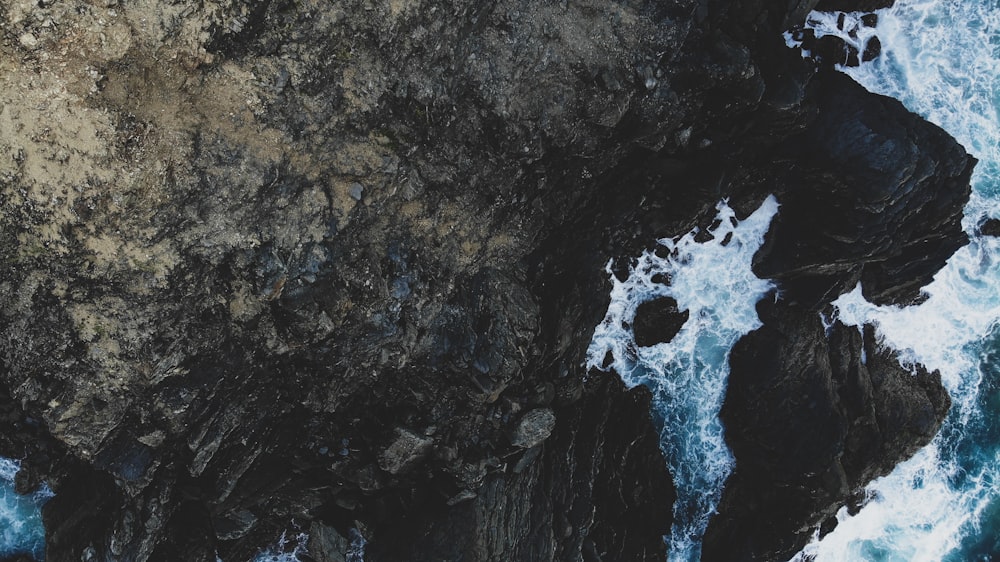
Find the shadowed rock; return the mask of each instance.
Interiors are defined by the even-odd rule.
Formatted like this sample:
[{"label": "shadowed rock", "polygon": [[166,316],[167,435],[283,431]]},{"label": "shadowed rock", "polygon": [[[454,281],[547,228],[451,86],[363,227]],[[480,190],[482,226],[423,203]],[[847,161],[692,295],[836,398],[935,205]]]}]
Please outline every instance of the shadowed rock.
[{"label": "shadowed rock", "polygon": [[1000,236],[1000,219],[992,218],[983,222],[978,228],[980,234],[986,236]]},{"label": "shadowed rock", "polygon": [[688,310],[679,311],[676,300],[671,297],[661,297],[641,303],[637,308],[633,328],[636,344],[643,347],[671,341],[680,330],[688,319],[690,314]]},{"label": "shadowed rock", "polygon": [[764,299],[759,309],[764,326],[741,339],[732,350],[730,382],[720,416],[726,425],[726,439],[736,459],[736,470],[727,482],[718,515],[712,519],[704,543],[703,560],[787,560],[811,539],[814,529],[834,516],[842,505],[859,501],[866,483],[889,472],[935,436],[951,404],[938,375],[918,367],[915,374],[901,366],[894,353],[877,345],[872,327],[865,328],[863,337],[856,328],[836,323],[827,338],[818,315],[801,307]]}]

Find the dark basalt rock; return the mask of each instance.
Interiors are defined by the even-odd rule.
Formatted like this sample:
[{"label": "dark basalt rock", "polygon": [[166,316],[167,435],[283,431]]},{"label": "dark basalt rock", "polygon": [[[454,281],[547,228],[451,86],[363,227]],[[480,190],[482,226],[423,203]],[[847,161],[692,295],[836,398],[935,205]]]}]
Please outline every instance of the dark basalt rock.
[{"label": "dark basalt rock", "polygon": [[660,562],[667,557],[662,537],[669,530],[672,513],[661,506],[673,504],[674,494],[664,460],[646,452],[658,448],[658,435],[645,418],[651,397],[644,387],[626,391],[613,373],[591,373],[582,400],[556,408],[557,427],[552,437],[537,447],[504,460],[514,470],[489,476],[475,497],[448,508],[442,498],[431,496],[421,508],[395,513],[384,524],[380,539],[369,544],[365,560],[426,562],[442,560],[625,560]]},{"label": "dark basalt rock", "polygon": [[815,10],[829,12],[833,11],[852,12],[871,12],[881,9],[891,7],[895,0],[819,0],[815,5]]},{"label": "dark basalt rock", "polygon": [[854,328],[835,323],[827,337],[818,314],[797,306],[764,298],[759,309],[764,326],[740,340],[732,351],[730,381],[721,416],[727,428],[726,437],[736,459],[736,469],[727,483],[718,514],[712,521],[705,538],[703,560],[787,560],[811,539],[814,528],[833,517],[839,507],[855,499],[868,481],[886,474],[935,436],[951,403],[938,374],[918,368],[914,374],[902,367],[893,353],[876,345],[872,327],[866,327],[863,336]]},{"label": "dark basalt rock", "polygon": [[[58,493],[44,508],[48,560],[247,560],[294,525],[316,529],[332,558],[355,525],[369,538],[369,560],[662,560],[673,495],[643,390],[626,391],[609,375],[583,372],[584,351],[608,304],[607,261],[619,275],[654,240],[706,225],[723,197],[744,217],[771,193],[784,205],[755,269],[778,280],[787,302],[815,309],[861,278],[870,299],[904,303],[962,241],[958,225],[972,160],[940,130],[841,77],[822,72],[783,45],[779,32],[801,23],[814,2],[637,2],[419,1],[413,2],[223,1],[212,11],[195,1],[114,5],[71,0],[42,6],[3,30],[0,100],[13,127],[6,131],[0,164],[0,411],[0,454],[26,457],[25,486],[44,478]],[[848,488],[876,473],[922,439],[931,426],[872,394],[887,415],[879,442],[859,441]],[[705,551],[746,539],[733,523],[750,517],[740,496],[723,504]],[[812,490],[784,516],[809,526],[847,495]],[[814,343],[778,348],[787,364],[822,355]],[[785,396],[755,391],[760,416],[781,411]],[[735,394],[725,422],[755,428]],[[827,392],[819,410],[839,414],[843,400]],[[766,548],[787,550],[801,537],[797,529]],[[767,498],[776,482],[741,475]],[[893,382],[904,401],[925,396]]]},{"label": "dark basalt rock", "polygon": [[881,53],[881,41],[876,37],[871,37],[866,43],[862,55],[862,62],[867,62],[875,60]]},{"label": "dark basalt rock", "polygon": [[680,330],[688,319],[690,314],[687,310],[679,311],[677,301],[671,297],[661,297],[640,304],[637,308],[633,326],[634,335],[636,344],[643,347],[671,341]]},{"label": "dark basalt rock", "polygon": [[807,48],[811,51],[812,56],[816,61],[825,66],[832,67],[836,65],[851,67],[856,67],[860,65],[859,54],[858,50],[854,46],[847,43],[840,38],[832,35],[825,35],[810,42]]},{"label": "dark basalt rock", "polygon": [[861,281],[864,295],[876,304],[904,304],[914,301],[951,254],[968,241],[961,227],[962,210],[970,194],[969,179],[976,161],[943,130],[914,116],[895,100],[870,94],[843,74],[821,71],[810,85],[810,99],[815,100],[818,116],[801,136],[793,137],[787,146],[788,168],[781,174],[783,183],[790,186],[781,199],[782,207],[769,232],[764,246],[753,260],[756,275],[781,281],[784,298],[818,309]]},{"label": "dark basalt rock", "polygon": [[979,233],[984,236],[1000,236],[1000,219],[991,218],[983,222],[978,228]]}]

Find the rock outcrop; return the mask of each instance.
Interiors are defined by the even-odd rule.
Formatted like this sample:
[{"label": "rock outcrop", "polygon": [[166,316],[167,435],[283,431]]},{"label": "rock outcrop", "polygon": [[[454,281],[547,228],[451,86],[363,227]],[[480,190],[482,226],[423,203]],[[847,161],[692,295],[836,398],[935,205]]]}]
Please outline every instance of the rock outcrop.
[{"label": "rock outcrop", "polygon": [[633,330],[636,344],[640,346],[648,346],[671,341],[681,329],[690,316],[689,310],[680,311],[676,300],[671,297],[661,297],[638,305],[633,326]]},{"label": "rock outcrop", "polygon": [[876,345],[873,328],[866,328],[863,335],[855,328],[835,323],[826,335],[818,313],[796,306],[777,305],[765,298],[758,307],[764,326],[739,341],[732,351],[730,381],[721,415],[727,429],[726,437],[737,461],[735,473],[728,480],[719,511],[706,534],[703,560],[787,560],[804,546],[820,523],[831,530],[837,509],[846,504],[857,506],[864,498],[858,494],[871,479],[884,475],[934,437],[951,403],[936,374],[917,368],[915,374],[901,367],[894,354]]},{"label": "rock outcrop", "polygon": [[[609,300],[604,264],[614,256],[619,272],[640,248],[708,222],[720,197],[745,214],[772,192],[786,205],[756,266],[788,287],[788,305],[814,310],[859,277],[873,299],[905,301],[963,239],[957,227],[971,163],[953,141],[893,103],[873,96],[786,50],[779,32],[801,22],[815,2],[623,1],[619,2],[226,0],[125,3],[70,1],[5,3],[0,9],[0,411],[15,424],[0,431],[0,453],[25,458],[25,488],[45,478],[58,493],[45,507],[48,560],[245,560],[286,531],[315,529],[314,549],[333,560],[356,528],[368,539],[368,560],[662,560],[673,495],[642,390],[625,391],[609,374],[584,372],[584,352]],[[898,381],[878,384],[872,367],[832,368],[817,377],[857,376],[864,399],[828,395],[831,409],[880,431],[858,430],[859,452],[842,463],[848,490],[810,494],[787,515],[808,524],[923,440],[933,424],[895,418],[891,393],[940,406],[931,387],[918,392]],[[743,474],[705,549],[743,539],[729,528],[746,519],[744,486],[776,484]],[[846,219],[847,232],[808,233],[809,196],[829,197],[828,224],[861,204],[870,212]],[[750,353],[776,352],[793,365],[799,350],[750,339]],[[727,424],[738,425],[739,399],[763,395],[752,380],[728,405]],[[801,535],[774,535],[775,544],[752,552],[782,552]],[[881,153],[856,153],[851,142],[861,137],[879,142]],[[869,245],[844,257],[845,235]],[[861,349],[847,334],[838,354]],[[736,440],[738,464],[748,449]]]}]

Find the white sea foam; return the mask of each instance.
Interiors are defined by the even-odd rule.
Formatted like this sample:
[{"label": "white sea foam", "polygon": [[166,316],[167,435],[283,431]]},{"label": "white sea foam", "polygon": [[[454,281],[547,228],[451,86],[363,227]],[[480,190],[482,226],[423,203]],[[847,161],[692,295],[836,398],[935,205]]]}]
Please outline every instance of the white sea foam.
[{"label": "white sea foam", "polygon": [[[308,554],[307,546],[309,539],[308,533],[302,532],[297,533],[290,537],[286,531],[279,538],[274,545],[258,553],[252,562],[301,562],[302,556]],[[349,544],[345,556],[346,562],[364,562],[364,557],[366,545],[366,541],[362,533],[356,528],[351,528],[349,532]]]},{"label": "white sea foam", "polygon": [[[985,338],[996,329],[1000,313],[1000,239],[976,236],[975,227],[986,217],[1000,217],[1000,118],[1000,11],[994,0],[975,0],[964,2],[899,0],[892,9],[879,11],[878,31],[884,55],[874,63],[844,70],[871,91],[898,98],[904,105],[947,130],[981,160],[972,181],[974,189],[963,224],[971,239],[970,245],[958,251],[924,291],[930,296],[922,305],[907,308],[877,307],[865,301],[859,287],[835,302],[841,320],[849,324],[873,323],[882,341],[900,352],[904,364],[921,363],[940,372],[954,404],[940,435],[914,457],[868,487],[869,503],[854,517],[841,510],[836,530],[821,540],[814,541],[796,558],[823,561],[862,560],[938,560],[981,555],[960,551],[963,540],[995,531],[980,528],[980,515],[999,499],[1000,459],[996,443],[978,443],[990,421],[984,418],[981,390],[986,382],[982,368]],[[830,17],[811,15],[809,20],[819,22],[818,34],[840,32],[829,26]]]},{"label": "white sea foam", "polygon": [[300,562],[300,556],[307,553],[308,534],[303,532],[296,533],[290,537],[285,531],[278,539],[275,544],[259,552],[252,562]]},{"label": "white sea foam", "polygon": [[17,460],[0,457],[0,557],[20,553],[31,553],[37,557],[42,554],[44,543],[44,529],[42,524],[40,508],[52,495],[50,490],[43,486],[36,493],[26,496],[18,495],[14,490],[14,478],[21,466]]},{"label": "white sea foam", "polygon": [[[877,30],[873,27],[866,25],[861,18],[867,14],[863,12],[812,12],[807,16],[806,27],[813,30],[817,38],[829,35],[839,36],[846,44],[855,48],[859,54],[864,52],[869,39],[878,35]],[[789,31],[784,33],[786,45],[792,48],[801,48],[801,43],[795,32]],[[812,54],[807,50],[802,53],[807,56]]]},{"label": "white sea foam", "polygon": [[[619,281],[612,275],[611,301],[606,317],[596,329],[588,354],[588,366],[600,369],[608,351],[614,358],[610,365],[629,387],[642,384],[652,389],[654,414],[662,418],[661,443],[679,494],[674,506],[675,524],[668,537],[671,560],[697,560],[700,556],[700,541],[721,494],[722,487],[733,467],[733,458],[724,441],[723,429],[718,417],[727,384],[729,350],[741,336],[760,326],[754,304],[774,286],[754,275],[751,268],[752,257],[761,244],[779,205],[773,195],[741,223],[736,220],[734,211],[724,202],[718,205],[717,226],[709,231],[713,238],[703,243],[696,242],[697,229],[676,240],[659,240],[668,257],[660,257],[650,250],[641,254],[626,281]],[[631,327],[639,304],[660,296],[674,297],[679,309],[689,311],[689,319],[671,342],[647,347],[637,347]],[[656,274],[667,276],[669,284],[654,283]]]}]

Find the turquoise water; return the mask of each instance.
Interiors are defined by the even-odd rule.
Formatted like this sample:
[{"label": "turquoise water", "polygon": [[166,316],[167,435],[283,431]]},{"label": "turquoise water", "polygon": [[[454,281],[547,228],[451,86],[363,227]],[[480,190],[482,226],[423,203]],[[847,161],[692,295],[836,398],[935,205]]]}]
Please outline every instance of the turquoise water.
[{"label": "turquoise water", "polygon": [[0,557],[28,553],[41,560],[44,553],[44,531],[41,518],[41,507],[51,495],[46,487],[33,494],[25,496],[19,495],[14,491],[14,477],[20,467],[17,461],[0,457]]},{"label": "turquoise water", "polygon": [[[849,324],[874,323],[884,343],[900,351],[905,363],[919,362],[939,371],[954,403],[941,431],[931,444],[890,474],[868,486],[869,502],[854,518],[841,511],[836,531],[808,546],[803,553],[820,561],[947,561],[992,560],[1000,557],[1000,336],[1000,239],[976,236],[976,226],[987,217],[1000,217],[1000,16],[998,1],[902,1],[892,8],[880,11],[877,31],[884,50],[878,61],[845,71],[871,91],[898,98],[908,108],[947,130],[980,160],[973,178],[973,193],[963,224],[972,242],[956,254],[925,291],[931,296],[923,305],[906,309],[876,307],[864,301],[858,289],[836,301],[841,320]],[[842,34],[828,18],[818,15],[812,18],[818,34]]]}]

